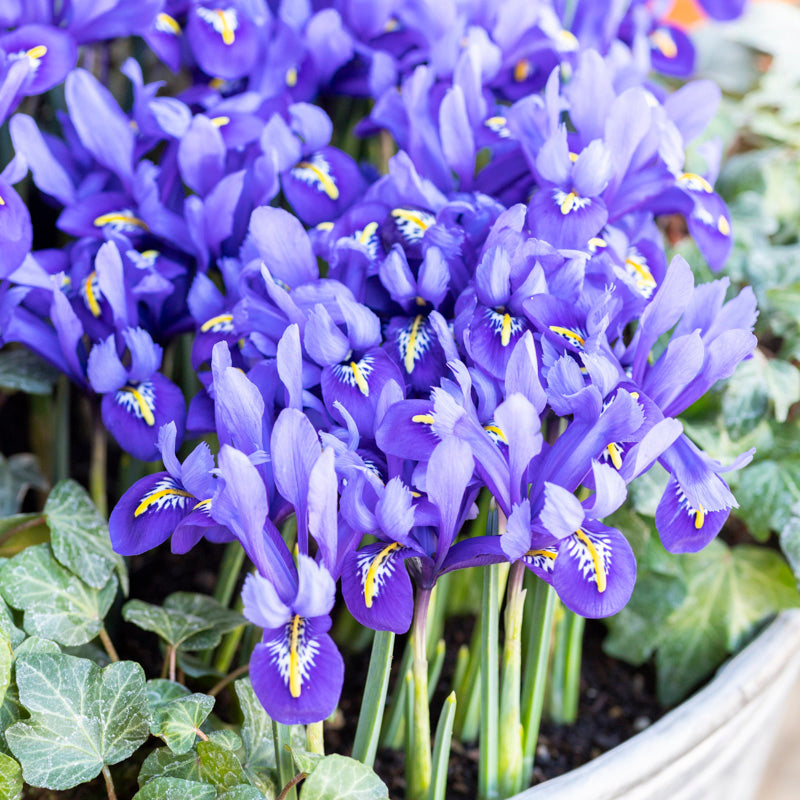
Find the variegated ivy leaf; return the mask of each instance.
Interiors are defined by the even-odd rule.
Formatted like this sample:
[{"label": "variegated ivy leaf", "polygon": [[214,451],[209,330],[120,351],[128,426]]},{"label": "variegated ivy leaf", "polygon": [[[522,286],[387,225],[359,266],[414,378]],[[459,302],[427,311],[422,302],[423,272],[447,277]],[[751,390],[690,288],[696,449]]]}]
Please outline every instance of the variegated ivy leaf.
[{"label": "variegated ivy leaf", "polygon": [[[251,780],[267,797],[276,790],[275,785],[277,777],[272,722],[254,692],[249,678],[242,678],[233,684],[244,719],[241,730],[245,753],[244,766]],[[301,725],[290,726],[290,740],[292,749],[298,751],[304,750],[306,743],[305,728]]]},{"label": "variegated ivy leaf", "polygon": [[11,679],[12,664],[14,659],[14,655],[11,642],[7,636],[0,632],[0,705],[2,705],[6,692],[10,685]]},{"label": "variegated ivy leaf", "polygon": [[72,479],[58,482],[51,492],[45,505],[44,514],[51,531],[51,543],[54,556],[59,562],[81,578],[87,584],[97,589],[104,588],[112,573],[116,571],[124,592],[128,594],[128,576],[124,561],[111,547],[107,522],[95,507],[85,489]]},{"label": "variegated ivy leaf", "polygon": [[6,517],[0,520],[0,556],[7,557],[12,557],[27,547],[49,541],[50,532],[41,513],[24,513]]},{"label": "variegated ivy leaf", "polygon": [[102,670],[90,661],[62,654],[28,654],[18,658],[16,664],[16,681],[22,706],[31,714],[30,719],[15,723],[6,732],[7,745],[21,764],[25,781],[32,785],[58,790],[67,789],[90,780],[99,774],[104,765],[114,764],[128,758],[149,736],[147,699],[144,674],[140,665],[126,661],[113,663]]},{"label": "variegated ivy leaf", "polygon": [[111,605],[117,592],[117,578],[112,575],[104,587],[98,590],[89,586],[64,568],[53,558],[49,545],[43,544],[28,548],[0,566],[0,591],[8,604],[24,611],[23,626],[26,632],[69,646],[84,644],[97,636],[102,626],[104,617]]},{"label": "variegated ivy leaf", "polygon": [[200,763],[194,748],[189,753],[180,755],[173,753],[167,746],[156,748],[147,756],[142,764],[138,777],[139,786],[143,787],[152,780],[159,777],[169,777],[178,778],[188,781],[201,782]]},{"label": "variegated ivy leaf", "polygon": [[235,753],[213,740],[197,742],[197,751],[200,762],[202,779],[212,784],[220,791],[225,791],[242,784],[248,784],[249,780],[240,762]]},{"label": "variegated ivy leaf", "polygon": [[222,606],[211,597],[196,594],[179,592],[169,596],[162,607],[137,600],[128,601],[123,608],[124,619],[146,630],[152,631],[173,647],[188,650],[202,650],[216,646],[221,641],[222,635],[245,622],[241,615]]},{"label": "variegated ivy leaf", "polygon": [[295,764],[299,772],[312,773],[315,768],[324,757],[322,754],[309,752],[303,749],[292,748],[292,756]]},{"label": "variegated ivy leaf", "polygon": [[174,777],[157,777],[150,781],[134,795],[133,800],[217,800],[217,791],[213,785]]},{"label": "variegated ivy leaf", "polygon": [[[13,648],[19,645],[25,638],[25,633],[14,624],[13,618],[10,610],[7,604],[0,598],[0,631],[8,638]],[[6,563],[4,558],[0,564]]]},{"label": "variegated ivy leaf", "polygon": [[49,485],[41,472],[36,457],[28,453],[12,455],[7,459],[0,454],[0,516],[5,517],[16,514],[19,510],[26,494],[31,487],[46,490]]},{"label": "variegated ivy leaf", "polygon": [[29,350],[21,348],[0,352],[0,386],[3,390],[22,391],[30,394],[49,395],[59,375],[58,371]]},{"label": "variegated ivy leaf", "polygon": [[236,611],[226,608],[212,597],[196,593],[182,592],[177,592],[168,596],[164,603],[164,607],[169,610],[201,618],[211,623],[212,627],[207,631],[202,631],[192,636],[183,643],[182,649],[190,651],[204,650],[219,644],[223,635],[246,623],[244,617]]},{"label": "variegated ivy leaf", "polygon": [[389,800],[388,789],[371,768],[354,759],[334,754],[323,758],[304,782],[302,792],[302,800]]},{"label": "variegated ivy leaf", "polygon": [[22,796],[23,783],[21,767],[17,761],[4,753],[0,753],[0,796],[5,800],[19,800]]},{"label": "variegated ivy leaf", "polygon": [[266,800],[274,800],[275,796],[274,792],[265,794],[254,786],[248,785],[241,785],[233,788],[218,795],[218,800]]},{"label": "variegated ivy leaf", "polygon": [[152,734],[162,739],[174,753],[181,754],[189,752],[193,747],[200,727],[212,710],[215,702],[214,698],[205,694],[195,693],[158,705],[153,711],[150,729]]},{"label": "variegated ivy leaf", "polygon": [[[5,738],[5,731],[23,716],[23,710],[19,700],[19,694],[14,679],[14,668],[12,663],[11,675],[12,679],[5,693],[3,701],[0,705],[0,752],[10,754]],[[33,636],[22,641],[15,649],[13,654],[15,659],[20,656],[31,653],[60,653],[60,648],[56,643],[48,640]]]}]

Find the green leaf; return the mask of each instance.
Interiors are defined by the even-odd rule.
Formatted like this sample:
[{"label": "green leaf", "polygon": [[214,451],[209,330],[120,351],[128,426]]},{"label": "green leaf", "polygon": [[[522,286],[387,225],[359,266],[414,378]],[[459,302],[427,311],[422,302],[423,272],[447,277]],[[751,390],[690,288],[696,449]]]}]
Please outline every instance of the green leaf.
[{"label": "green leaf", "polygon": [[152,679],[147,681],[147,694],[149,707],[152,713],[159,706],[163,705],[179,698],[187,696],[191,694],[190,690],[183,685],[166,679]]},{"label": "green leaf", "polygon": [[23,391],[30,394],[43,395],[49,395],[59,375],[58,371],[43,360],[27,349],[17,348],[0,353],[0,388],[7,391]]},{"label": "green leaf", "polygon": [[28,548],[4,564],[0,569],[0,591],[5,599],[12,607],[24,610],[23,627],[29,633],[69,646],[82,644],[94,638],[100,631],[103,619],[116,596],[117,580],[113,575],[101,590],[91,588],[56,562],[47,544]]},{"label": "green leaf", "polygon": [[8,728],[22,718],[24,711],[19,701],[19,694],[15,683],[13,681],[6,692],[3,703],[0,707],[0,752],[10,755],[11,752],[8,748],[5,734]]},{"label": "green leaf", "polygon": [[717,539],[699,553],[680,557],[687,579],[687,594],[683,603],[669,615],[663,626],[663,633],[656,657],[659,698],[666,704],[676,703],[697,683],[712,672],[728,652],[740,646],[758,624],[768,616],[782,609],[798,605],[800,601],[790,570],[776,552],[762,548],[744,545],[729,549]]},{"label": "green leaf", "polygon": [[31,454],[23,453],[6,458],[0,454],[0,516],[4,517],[17,513],[29,489],[33,487],[43,490],[49,489],[49,484],[41,473],[36,457]]},{"label": "green leaf", "polygon": [[302,749],[292,748],[291,753],[295,764],[299,772],[312,773],[318,764],[324,759],[324,755],[317,753],[312,753]]},{"label": "green leaf", "polygon": [[244,718],[241,728],[241,734],[244,744],[246,757],[244,762],[247,769],[255,773],[276,768],[275,752],[271,719],[256,696],[249,678],[244,678],[234,682],[234,687]]},{"label": "green leaf", "polygon": [[249,783],[248,778],[239,760],[233,752],[210,740],[208,741],[200,741],[197,745],[197,751],[200,761],[201,776],[206,781],[212,784],[220,790],[227,790],[241,784]]},{"label": "green leaf", "polygon": [[138,600],[130,600],[123,606],[122,615],[125,620],[134,624],[141,628],[155,633],[171,646],[178,647],[189,638],[201,631],[211,630],[212,623],[202,618],[189,615],[179,611],[172,611],[165,608]]},{"label": "green leaf", "polygon": [[54,556],[59,562],[81,578],[87,584],[97,589],[104,588],[112,573],[116,571],[125,594],[129,593],[127,571],[122,557],[112,550],[107,522],[95,507],[85,489],[73,480],[65,480],[57,484],[50,493],[44,509],[44,513],[51,531],[51,542]]},{"label": "green leaf", "polygon": [[104,765],[117,763],[129,757],[147,738],[149,731],[145,680],[141,666],[132,662],[117,662],[101,669],[89,661],[62,654],[31,654],[19,657],[16,663],[16,680],[21,703],[31,716],[29,720],[17,722],[6,731],[7,742],[12,752],[22,765],[25,780],[32,785],[55,789],[66,789],[95,778]]},{"label": "green leaf", "polygon": [[[255,787],[250,785],[241,785],[233,788],[218,796],[218,800],[264,800],[265,795]],[[274,793],[266,796],[271,800],[275,797]]]},{"label": "green leaf", "polygon": [[177,665],[188,677],[197,678],[205,678],[210,677],[219,680],[226,676],[224,673],[211,664],[205,663],[202,658],[179,649],[177,657]]},{"label": "green leaf", "polygon": [[0,796],[5,800],[19,800],[22,796],[23,783],[21,767],[17,761],[4,753],[0,753]]},{"label": "green leaf", "polygon": [[796,579],[800,582],[800,502],[792,507],[789,519],[782,529],[780,536],[780,541],[781,547],[794,573]]},{"label": "green leaf", "polygon": [[186,650],[202,650],[214,647],[220,642],[223,634],[244,623],[244,618],[236,612],[223,607],[213,598],[198,594],[179,592],[169,596],[162,607],[136,600],[128,601],[123,608],[123,618],[142,628],[154,632],[172,646]]},{"label": "green leaf", "polygon": [[243,748],[243,740],[234,730],[228,729],[213,730],[208,734],[211,742],[233,752],[236,752]]},{"label": "green leaf", "polygon": [[0,519],[0,556],[7,558],[12,557],[27,547],[49,541],[50,532],[42,515],[38,513],[17,514]]},{"label": "green leaf", "polygon": [[0,633],[0,704],[1,706],[11,682],[11,675],[14,656],[10,639],[4,634]]},{"label": "green leaf", "polygon": [[194,750],[186,754],[180,755],[174,753],[167,747],[158,747],[147,756],[142,764],[138,777],[138,781],[140,788],[152,780],[159,777],[171,777],[183,779],[189,781],[201,781],[200,763]]},{"label": "green leaf", "polygon": [[212,597],[195,593],[177,592],[168,596],[164,603],[164,607],[169,610],[200,618],[212,624],[212,630],[199,632],[183,643],[183,649],[193,651],[206,649],[217,646],[224,634],[246,623],[244,617],[237,612],[223,606]]},{"label": "green leaf", "polygon": [[302,800],[388,800],[388,789],[372,769],[353,759],[334,754],[325,757],[316,767],[314,771],[303,783]]},{"label": "green leaf", "polygon": [[152,734],[162,739],[173,752],[180,754],[185,753],[192,749],[201,725],[214,708],[215,699],[205,694],[195,693],[184,697],[180,697],[157,707],[154,711],[150,728]]},{"label": "green leaf", "polygon": [[215,788],[208,784],[172,777],[157,777],[150,781],[134,795],[133,800],[217,800],[217,792]]},{"label": "green leaf", "polygon": [[4,601],[0,598],[0,632],[8,638],[13,648],[18,645],[25,639],[26,634],[14,624],[10,609]]},{"label": "green leaf", "polygon": [[777,460],[766,460],[747,466],[746,477],[737,488],[737,499],[741,507],[736,513],[746,524],[753,536],[765,541],[772,530],[781,533],[791,520],[791,508],[800,501],[800,457]]}]

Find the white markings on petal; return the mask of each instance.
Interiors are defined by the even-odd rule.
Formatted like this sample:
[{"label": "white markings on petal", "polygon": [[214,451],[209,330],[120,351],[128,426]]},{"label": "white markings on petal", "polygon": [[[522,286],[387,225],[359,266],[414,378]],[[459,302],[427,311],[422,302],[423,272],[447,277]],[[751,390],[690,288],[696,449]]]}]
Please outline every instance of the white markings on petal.
[{"label": "white markings on petal", "polygon": [[426,231],[435,221],[435,216],[428,212],[417,209],[397,208],[391,211],[391,215],[399,232],[404,240],[410,244],[415,244],[420,243]]},{"label": "white markings on petal", "polygon": [[307,621],[299,615],[295,615],[283,628],[283,635],[265,644],[271,664],[276,670],[294,698],[299,698],[303,683],[308,683],[312,669],[320,650],[319,642],[308,635]]},{"label": "white markings on petal", "polygon": [[364,356],[358,361],[343,362],[332,366],[332,372],[338,381],[346,386],[358,388],[364,396],[369,396],[369,378],[374,370],[374,358],[371,356]]},{"label": "white markings on petal", "polygon": [[331,165],[322,154],[316,153],[309,158],[299,163],[291,169],[291,176],[324,193],[332,200],[337,200],[339,196],[339,191],[331,171]]},{"label": "white markings on petal", "polygon": [[607,586],[607,576],[611,565],[612,557],[611,541],[609,537],[603,534],[589,532],[579,529],[576,533],[568,537],[563,541],[561,546],[566,548],[568,554],[577,561],[578,570],[586,581],[595,583],[599,593],[604,592]]},{"label": "white markings on petal", "polygon": [[152,382],[147,381],[139,383],[130,383],[123,387],[114,394],[114,401],[135,418],[143,421],[149,426],[153,426],[155,422],[154,412],[155,408],[155,389]]},{"label": "white markings on petal", "polygon": [[139,504],[134,512],[134,517],[138,517],[148,511],[159,512],[165,510],[182,509],[186,507],[189,502],[196,499],[192,494],[186,491],[173,479],[168,476],[155,483],[153,487],[143,495]]},{"label": "white markings on petal", "polygon": [[392,556],[405,548],[397,542],[393,542],[374,555],[370,553],[357,553],[356,566],[364,597],[366,607],[371,608],[374,600],[380,593],[387,580],[394,572],[397,562]]}]

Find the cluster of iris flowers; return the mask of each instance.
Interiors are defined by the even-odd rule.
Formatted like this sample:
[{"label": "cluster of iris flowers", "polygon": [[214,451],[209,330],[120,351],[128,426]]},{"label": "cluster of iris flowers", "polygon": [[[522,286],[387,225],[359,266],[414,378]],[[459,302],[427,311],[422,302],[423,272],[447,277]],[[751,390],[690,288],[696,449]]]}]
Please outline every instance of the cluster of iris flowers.
[{"label": "cluster of iris flowers", "polygon": [[[687,35],[664,20],[658,3],[506,0],[497,2],[165,0],[66,3],[5,3],[0,20],[0,121],[24,98],[65,83],[60,137],[42,131],[32,117],[18,112],[8,122],[15,154],[0,177],[0,327],[3,342],[22,342],[101,400],[102,421],[123,449],[144,462],[162,458],[164,469],[131,485],[110,516],[111,538],[118,553],[139,554],[171,538],[173,552],[186,552],[201,539],[240,542],[255,568],[243,588],[244,614],[264,631],[250,664],[253,686],[271,717],[282,723],[317,723],[335,710],[343,684],[344,662],[329,634],[337,584],[352,617],[371,629],[401,633],[424,623],[427,600],[440,575],[465,567],[511,561],[516,592],[525,568],[553,587],[566,607],[587,618],[615,614],[631,596],[637,567],[625,534],[602,522],[625,501],[627,484],[659,462],[670,475],[655,518],[663,544],[670,552],[696,552],[716,536],[735,501],[721,473],[747,463],[750,453],[723,467],[686,437],[676,417],[754,350],[755,302],[748,288],[729,300],[726,279],[696,286],[689,265],[678,256],[668,264],[658,218],[679,214],[712,269],[720,269],[731,247],[730,216],[713,187],[721,154],[712,142],[697,148],[706,169],[688,171],[685,151],[713,116],[719,89],[703,80],[670,91],[651,74],[690,75],[694,53]],[[163,81],[146,83],[139,61],[124,61],[132,101],[124,109],[96,75],[110,68],[103,40],[140,35],[167,68],[185,75],[180,93],[162,93]],[[354,129],[394,153],[381,170],[330,144],[335,129],[325,109],[356,99],[367,112]],[[12,187],[29,172],[40,194],[59,210],[57,226],[69,242],[59,249],[31,251],[32,229],[27,209]],[[194,334],[191,361],[203,388],[189,399],[161,370],[164,347],[187,331]],[[497,535],[459,536],[486,489],[504,518]],[[184,441],[216,433],[219,452],[199,443],[181,462],[176,454]],[[719,18],[736,16],[744,3],[707,1],[706,10]],[[288,543],[279,529],[294,516],[297,539]]]}]

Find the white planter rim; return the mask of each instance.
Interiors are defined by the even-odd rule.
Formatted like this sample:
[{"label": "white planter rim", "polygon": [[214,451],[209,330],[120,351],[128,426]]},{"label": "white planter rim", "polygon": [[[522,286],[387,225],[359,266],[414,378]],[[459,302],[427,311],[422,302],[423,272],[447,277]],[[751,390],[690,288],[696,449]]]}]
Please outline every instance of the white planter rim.
[{"label": "white planter rim", "polygon": [[592,800],[611,800],[628,797],[697,747],[761,700],[761,696],[779,681],[791,688],[800,664],[800,608],[782,612],[744,649],[721,667],[717,674],[706,686],[644,731],[581,767],[517,794],[510,800],[569,800],[591,796]]}]

